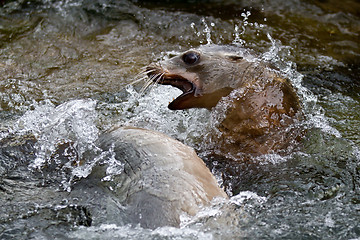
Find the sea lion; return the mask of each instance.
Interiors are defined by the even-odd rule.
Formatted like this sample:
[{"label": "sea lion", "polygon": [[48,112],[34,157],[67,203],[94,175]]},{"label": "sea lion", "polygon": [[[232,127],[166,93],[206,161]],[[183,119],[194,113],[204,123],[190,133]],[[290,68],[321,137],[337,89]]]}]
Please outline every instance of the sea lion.
[{"label": "sea lion", "polygon": [[[225,192],[219,187],[215,178],[193,149],[168,136],[155,131],[129,127],[118,127],[101,134],[95,143],[96,147],[84,153],[79,168],[71,167],[73,160],[73,154],[68,152],[75,150],[67,143],[59,146],[55,159],[49,159],[50,163],[43,166],[40,174],[31,171],[29,167],[24,168],[30,172],[26,176],[26,185],[22,191],[22,182],[17,177],[11,180],[12,172],[16,173],[19,169],[8,169],[8,173],[0,172],[0,186],[1,198],[6,200],[2,206],[6,210],[3,215],[10,211],[15,222],[22,220],[25,209],[32,214],[26,218],[37,219],[29,224],[40,229],[48,227],[55,223],[64,225],[75,224],[87,226],[105,224],[130,225],[153,229],[164,226],[170,226],[179,227],[181,214],[195,215],[201,207],[209,205],[211,200],[216,197],[228,198]],[[20,141],[16,138],[9,138],[4,141],[0,141],[0,146],[4,147],[0,153],[0,160],[3,156],[13,164],[20,156],[12,154],[13,150],[25,151],[29,154],[35,151],[36,138]],[[61,182],[69,169],[85,171],[83,176],[74,176],[74,180],[71,185],[71,191],[59,191],[56,186]],[[11,185],[19,184],[19,190],[13,191],[7,187],[6,181]],[[67,165],[67,169],[51,166],[56,164]],[[32,208],[34,204],[40,206],[34,213]],[[28,164],[36,158],[32,156],[29,162],[21,164]],[[46,206],[45,211],[40,207]],[[68,216],[64,215],[69,210]],[[53,212],[51,206],[54,206]]]},{"label": "sea lion", "polygon": [[150,81],[165,85],[171,85],[183,91],[183,93],[168,105],[170,110],[179,110],[191,108],[203,108],[212,109],[221,103],[222,112],[225,112],[224,116],[219,116],[218,128],[222,133],[218,140],[218,147],[226,152],[258,154],[270,153],[288,146],[294,136],[285,130],[301,117],[301,109],[299,99],[291,83],[276,70],[270,67],[270,64],[259,60],[247,50],[232,46],[206,45],[195,49],[191,49],[174,57],[156,64],[150,65],[145,69]]},{"label": "sea lion", "polygon": [[194,150],[178,141],[158,132],[138,128],[126,127],[118,127],[102,135],[99,139],[99,146],[104,152],[108,151],[115,154],[114,157],[124,164],[124,171],[117,178],[112,181],[115,185],[111,186],[112,191],[121,204],[126,207],[125,214],[128,217],[127,222],[138,224],[145,228],[155,228],[163,226],[179,226],[181,213],[186,213],[190,215],[195,215],[202,205],[209,205],[210,201],[215,197],[220,197],[227,198],[226,194],[218,185],[216,180],[204,163],[196,154]]}]

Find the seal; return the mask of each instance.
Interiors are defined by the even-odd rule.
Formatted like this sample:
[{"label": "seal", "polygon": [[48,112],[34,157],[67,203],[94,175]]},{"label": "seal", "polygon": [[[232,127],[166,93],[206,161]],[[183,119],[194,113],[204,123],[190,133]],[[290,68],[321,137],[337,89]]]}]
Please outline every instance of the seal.
[{"label": "seal", "polygon": [[195,215],[199,210],[201,206],[209,205],[211,200],[216,197],[228,198],[225,192],[219,187],[215,178],[211,173],[202,160],[198,157],[193,149],[161,133],[144,129],[129,127],[118,127],[102,135],[99,139],[100,147],[104,152],[108,151],[115,154],[113,156],[124,164],[124,172],[114,181],[115,185],[111,187],[119,202],[126,207],[125,215],[128,217],[126,221],[135,224],[139,224],[143,227],[152,229],[163,226],[173,226],[178,227],[180,222],[180,215],[184,213],[191,215]]},{"label": "seal", "polygon": [[[77,167],[73,167],[76,150],[76,142],[59,143],[55,154],[51,156],[48,164],[42,166],[41,172],[34,171],[28,165],[35,160],[35,153],[38,145],[36,137],[30,134],[24,136],[12,135],[0,141],[0,199],[3,203],[0,213],[4,216],[11,214],[11,219],[7,219],[5,225],[10,227],[14,224],[26,231],[29,225],[45,232],[55,223],[62,226],[61,230],[67,229],[73,226],[97,226],[104,224],[130,225],[153,229],[164,226],[170,226],[179,227],[181,214],[195,215],[202,206],[207,206],[215,197],[228,198],[225,192],[219,187],[215,178],[193,149],[168,136],[155,131],[129,127],[116,127],[106,132],[102,133],[91,148],[82,155]],[[65,173],[69,168],[82,174],[74,176],[70,191],[61,191],[58,184],[64,180]],[[26,169],[26,180],[21,177],[14,178],[20,169]],[[29,221],[24,222],[22,217],[30,212]],[[41,206],[33,213],[34,206]],[[5,165],[3,160],[13,165]]]},{"label": "seal", "polygon": [[270,66],[270,64],[260,60],[247,50],[233,46],[206,45],[195,49],[191,49],[174,57],[156,64],[149,65],[146,69],[149,81],[164,85],[172,85],[184,92],[167,106],[172,110],[179,110],[191,108],[205,108],[214,110],[216,105],[220,105],[225,115],[219,117],[218,129],[223,133],[217,140],[226,152],[231,145],[235,153],[241,152],[245,153],[258,154],[270,153],[288,146],[291,141],[289,134],[282,131],[302,117],[299,99],[294,88],[288,79],[282,76],[280,72]]}]

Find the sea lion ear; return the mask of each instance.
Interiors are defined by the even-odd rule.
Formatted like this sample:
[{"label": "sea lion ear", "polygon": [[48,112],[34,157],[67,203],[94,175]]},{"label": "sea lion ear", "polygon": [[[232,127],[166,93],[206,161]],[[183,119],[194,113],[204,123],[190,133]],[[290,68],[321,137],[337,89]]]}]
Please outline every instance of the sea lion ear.
[{"label": "sea lion ear", "polygon": [[242,60],[243,58],[243,57],[236,55],[231,55],[227,56],[230,60],[235,61]]}]

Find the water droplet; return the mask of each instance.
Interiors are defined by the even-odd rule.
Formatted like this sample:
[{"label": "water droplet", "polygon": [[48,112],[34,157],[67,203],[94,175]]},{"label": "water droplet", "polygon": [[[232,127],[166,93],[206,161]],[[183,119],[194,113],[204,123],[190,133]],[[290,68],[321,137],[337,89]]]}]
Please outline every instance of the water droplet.
[{"label": "water droplet", "polygon": [[201,19],[203,20],[201,20],[205,27],[205,29],[203,31],[206,35],[207,44],[212,44],[211,35],[211,31],[204,18]]}]

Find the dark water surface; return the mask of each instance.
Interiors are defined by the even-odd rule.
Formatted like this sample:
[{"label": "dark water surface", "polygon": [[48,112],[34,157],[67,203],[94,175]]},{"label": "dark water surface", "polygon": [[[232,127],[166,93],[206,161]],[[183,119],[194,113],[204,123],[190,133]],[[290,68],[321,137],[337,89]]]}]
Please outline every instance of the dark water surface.
[{"label": "dark water surface", "polygon": [[[360,239],[360,1],[350,0],[230,1],[54,1],[0,1],[0,202],[0,239]],[[210,155],[203,141],[217,113],[201,109],[193,109],[175,112],[167,109],[167,103],[180,94],[178,90],[165,86],[157,86],[141,96],[138,92],[143,83],[128,85],[137,79],[142,67],[193,47],[209,43],[218,44],[237,44],[256,51],[260,58],[270,62],[288,76],[299,93],[306,119],[300,123],[307,131],[300,148],[285,156],[272,154],[261,156],[251,162],[236,161]],[[150,230],[124,223],[113,200],[107,196],[102,185],[124,169],[116,162],[105,162],[111,170],[98,185],[87,186],[81,179],[91,180],[92,164],[86,164],[78,167],[69,160],[77,161],[90,148],[100,133],[116,124],[136,126],[161,131],[196,149],[231,197],[229,201],[215,203],[194,217],[184,217],[181,228],[166,227]],[[101,201],[109,201],[106,208],[97,208]]]}]

